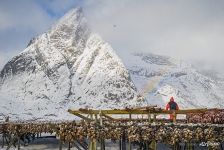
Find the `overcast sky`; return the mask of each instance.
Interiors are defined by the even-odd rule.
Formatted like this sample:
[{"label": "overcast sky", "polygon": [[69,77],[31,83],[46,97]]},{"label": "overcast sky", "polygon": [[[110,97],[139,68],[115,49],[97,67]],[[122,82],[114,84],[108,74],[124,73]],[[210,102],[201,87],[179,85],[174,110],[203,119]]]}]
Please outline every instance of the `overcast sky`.
[{"label": "overcast sky", "polygon": [[177,58],[195,61],[204,62],[206,66],[222,70],[224,62],[224,0],[85,0],[0,0],[0,67],[13,56],[17,54],[23,50],[31,38],[45,31],[60,17],[71,8],[79,6],[83,7],[84,12],[90,24],[94,31],[99,33],[103,38],[111,44],[118,54],[124,54],[136,51],[150,52],[167,55]]}]

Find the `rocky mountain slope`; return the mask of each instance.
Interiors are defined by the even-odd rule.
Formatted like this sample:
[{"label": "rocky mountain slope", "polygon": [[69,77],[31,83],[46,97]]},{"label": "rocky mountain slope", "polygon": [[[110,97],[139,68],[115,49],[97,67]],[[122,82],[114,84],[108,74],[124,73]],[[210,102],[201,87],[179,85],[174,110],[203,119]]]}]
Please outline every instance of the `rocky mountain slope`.
[{"label": "rocky mountain slope", "polygon": [[142,103],[136,99],[137,92],[135,87],[131,80],[128,72],[122,62],[115,53],[111,46],[102,39],[96,34],[91,32],[83,15],[82,10],[79,8],[70,11],[64,16],[47,32],[32,39],[25,50],[13,58],[5,65],[0,74],[0,100],[1,104],[0,109],[1,116],[9,115],[11,118],[34,119],[65,119],[67,108],[73,108],[85,107],[92,108],[116,108],[139,105]]},{"label": "rocky mountain slope", "polygon": [[171,96],[174,96],[176,100],[179,104],[181,108],[196,108],[200,107],[213,108],[215,107],[220,108],[224,108],[224,80],[219,75],[213,76],[206,74],[202,73],[191,65],[182,61],[170,58],[171,57],[157,55],[149,53],[150,54],[142,53],[136,53],[128,55],[120,56],[129,70],[133,81],[142,96],[146,98],[149,104],[154,104],[164,108],[166,104]]}]

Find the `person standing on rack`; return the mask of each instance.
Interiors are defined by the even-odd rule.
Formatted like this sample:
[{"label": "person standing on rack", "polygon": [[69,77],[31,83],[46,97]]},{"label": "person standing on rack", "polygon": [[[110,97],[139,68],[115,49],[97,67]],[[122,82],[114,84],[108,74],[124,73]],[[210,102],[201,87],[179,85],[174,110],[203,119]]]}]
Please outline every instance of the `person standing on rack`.
[{"label": "person standing on rack", "polygon": [[[171,97],[170,99],[170,103],[169,101],[166,106],[166,110],[174,110],[172,111],[176,110],[179,110],[179,107],[177,103],[175,102],[173,97]],[[172,114],[170,114],[170,120],[173,120],[174,115]]]}]

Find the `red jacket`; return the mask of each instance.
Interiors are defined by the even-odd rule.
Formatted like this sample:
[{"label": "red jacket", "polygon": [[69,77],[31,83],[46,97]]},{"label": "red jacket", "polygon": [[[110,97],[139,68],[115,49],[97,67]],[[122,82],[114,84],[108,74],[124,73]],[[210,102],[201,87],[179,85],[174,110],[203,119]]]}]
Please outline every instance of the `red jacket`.
[{"label": "red jacket", "polygon": [[177,103],[173,101],[169,101],[171,102],[167,103],[166,108],[166,110],[179,110],[179,107]]}]

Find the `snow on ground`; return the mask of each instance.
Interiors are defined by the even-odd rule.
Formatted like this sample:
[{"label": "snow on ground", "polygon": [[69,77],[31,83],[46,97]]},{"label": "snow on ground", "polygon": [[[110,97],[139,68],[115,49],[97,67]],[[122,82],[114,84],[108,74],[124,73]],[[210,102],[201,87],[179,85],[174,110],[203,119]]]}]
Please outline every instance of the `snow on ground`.
[{"label": "snow on ground", "polygon": [[[58,150],[59,148],[59,140],[54,138],[38,138],[40,139],[36,139],[27,146],[22,146],[21,144],[21,150]],[[105,145],[106,143],[106,150],[118,150],[119,148],[119,144],[118,140],[116,143],[109,141],[111,140],[106,140]],[[169,150],[171,149],[167,146],[163,144],[159,144],[158,146],[158,150]],[[67,150],[68,148],[68,144],[63,144],[63,150]],[[137,150],[138,146],[136,145],[132,147],[133,150]],[[17,148],[13,147],[12,147],[8,150],[17,150]],[[0,150],[6,150],[7,147],[5,146],[4,148],[0,147]],[[72,146],[71,150],[76,150],[78,149],[73,146]],[[2,144],[2,140],[0,140],[0,144]],[[100,149],[100,147],[98,144],[98,149]],[[127,148],[128,146],[128,142],[126,146]]]}]

